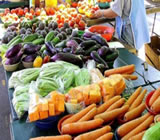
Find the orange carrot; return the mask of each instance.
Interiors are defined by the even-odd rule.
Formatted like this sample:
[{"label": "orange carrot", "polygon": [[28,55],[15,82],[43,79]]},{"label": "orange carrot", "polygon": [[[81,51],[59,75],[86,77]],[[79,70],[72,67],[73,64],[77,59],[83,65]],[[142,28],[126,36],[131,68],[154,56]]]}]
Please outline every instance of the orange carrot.
[{"label": "orange carrot", "polygon": [[124,105],[123,107],[109,111],[105,111],[104,113],[99,114],[94,117],[95,119],[100,118],[104,120],[104,122],[108,122],[113,120],[120,115],[128,111],[129,107],[128,105]]},{"label": "orange carrot", "polygon": [[139,78],[135,75],[127,74],[122,74],[123,77],[128,80],[137,80]]},{"label": "orange carrot", "polygon": [[142,140],[143,136],[145,132],[146,131],[143,131],[141,132],[136,135],[131,137],[129,140]]},{"label": "orange carrot", "polygon": [[147,118],[147,119],[134,129],[128,133],[128,134],[123,137],[122,136],[122,140],[127,140],[131,137],[147,129],[153,121],[154,120],[154,116],[152,114],[151,116]]},{"label": "orange carrot", "polygon": [[119,100],[121,97],[122,96],[114,96],[113,98],[109,99],[110,100],[104,103],[99,107],[98,106],[97,113],[98,114],[99,114],[107,110],[108,108],[109,107],[115,102]]},{"label": "orange carrot", "polygon": [[147,119],[150,115],[148,112],[147,114],[146,114],[143,116],[128,122],[120,126],[117,131],[119,136],[122,137],[124,136],[135,128],[141,123]]},{"label": "orange carrot", "polygon": [[104,96],[103,97],[103,102],[105,102],[109,101],[110,98],[111,100],[112,96],[113,95],[106,95]]},{"label": "orange carrot", "polygon": [[113,136],[113,134],[114,133],[111,132],[107,133],[97,139],[98,140],[112,140]]},{"label": "orange carrot", "polygon": [[131,65],[129,65],[121,67],[108,70],[106,70],[104,74],[106,77],[114,74],[124,74],[128,72],[129,70],[131,74],[132,71],[132,74],[135,70],[135,65],[133,64]]},{"label": "orange carrot", "polygon": [[96,114],[97,112],[97,108],[95,107],[92,109],[85,115],[79,120],[77,121],[80,122],[87,121],[92,119]]},{"label": "orange carrot", "polygon": [[76,122],[80,119],[86,114],[93,108],[96,107],[96,104],[91,104],[91,105],[77,113],[71,117],[65,120],[62,124],[62,126],[69,123]]},{"label": "orange carrot", "polygon": [[106,133],[111,131],[111,127],[108,125],[102,128],[97,129],[93,131],[82,134],[76,137],[74,140],[95,140],[101,136],[105,134],[106,134]]},{"label": "orange carrot", "polygon": [[135,90],[135,91],[129,98],[125,104],[128,104],[130,106],[135,100],[139,95],[141,93],[142,89],[142,87],[140,87]]},{"label": "orange carrot", "polygon": [[120,107],[125,103],[125,99],[123,98],[121,98],[121,99],[112,104],[106,111],[110,111]]},{"label": "orange carrot", "polygon": [[139,106],[142,102],[144,97],[147,92],[147,90],[145,88],[137,98],[136,100],[135,98],[135,100],[130,107],[129,110],[131,110]]},{"label": "orange carrot", "polygon": [[158,88],[151,97],[149,101],[149,106],[153,106],[152,105],[160,95],[160,88]]},{"label": "orange carrot", "polygon": [[100,127],[103,123],[104,122],[103,119],[97,119],[93,120],[81,122],[78,122],[66,124],[62,126],[62,133],[65,134],[76,134],[84,132]]},{"label": "orange carrot", "polygon": [[50,136],[42,137],[32,138],[29,140],[72,140],[72,137],[69,135],[62,135],[58,136]]},{"label": "orange carrot", "polygon": [[145,109],[146,108],[145,103],[141,103],[138,107],[133,109],[125,114],[124,119],[125,121],[129,121],[134,119],[140,116],[141,114]]},{"label": "orange carrot", "polygon": [[160,97],[159,95],[158,100],[157,98],[153,104],[152,104],[151,108],[154,112],[159,113],[160,113]]}]

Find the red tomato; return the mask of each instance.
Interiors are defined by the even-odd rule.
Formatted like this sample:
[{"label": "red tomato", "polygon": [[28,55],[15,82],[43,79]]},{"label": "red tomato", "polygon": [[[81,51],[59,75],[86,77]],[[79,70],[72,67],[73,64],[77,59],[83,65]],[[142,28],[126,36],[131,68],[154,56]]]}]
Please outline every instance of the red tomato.
[{"label": "red tomato", "polygon": [[25,8],[24,9],[24,14],[25,14],[29,11],[27,7]]},{"label": "red tomato", "polygon": [[76,8],[78,5],[76,2],[73,2],[72,5],[72,7]]},{"label": "red tomato", "polygon": [[69,20],[69,25],[72,27],[74,27],[75,22],[72,20],[70,22]]},{"label": "red tomato", "polygon": [[29,15],[29,19],[32,20],[33,19],[33,15]]},{"label": "red tomato", "polygon": [[23,9],[19,9],[18,14],[19,16],[23,16],[24,14],[24,13]]},{"label": "red tomato", "polygon": [[15,13],[16,15],[16,11],[17,10],[13,9],[11,10],[11,14]]},{"label": "red tomato", "polygon": [[50,15],[50,8],[45,8],[46,14],[49,15]]},{"label": "red tomato", "polygon": [[30,11],[31,14],[34,15],[34,9],[31,8]]},{"label": "red tomato", "polygon": [[52,8],[50,8],[50,15],[54,15],[55,13],[54,9]]},{"label": "red tomato", "polygon": [[77,17],[76,19],[76,23],[79,24],[80,20],[81,19]]},{"label": "red tomato", "polygon": [[36,9],[35,14],[36,16],[40,16],[41,11],[39,10],[41,9]]},{"label": "red tomato", "polygon": [[59,13],[58,15],[57,13],[56,18],[61,19],[61,15]]},{"label": "red tomato", "polygon": [[58,29],[59,28],[63,27],[63,23],[59,23],[58,25]]},{"label": "red tomato", "polygon": [[85,22],[81,20],[79,23],[79,26],[85,28]]}]

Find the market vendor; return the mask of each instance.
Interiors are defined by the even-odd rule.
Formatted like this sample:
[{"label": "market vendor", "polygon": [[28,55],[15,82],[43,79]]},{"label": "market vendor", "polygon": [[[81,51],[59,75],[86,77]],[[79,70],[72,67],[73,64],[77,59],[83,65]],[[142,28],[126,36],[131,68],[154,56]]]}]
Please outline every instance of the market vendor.
[{"label": "market vendor", "polygon": [[111,6],[111,8],[104,10],[99,10],[95,13],[94,17],[99,18],[99,17],[116,18],[116,29],[119,39],[123,42],[131,46],[136,48],[137,50],[139,49],[145,44],[150,42],[150,40],[147,22],[146,17],[146,13],[144,4],[144,0],[115,0]]}]

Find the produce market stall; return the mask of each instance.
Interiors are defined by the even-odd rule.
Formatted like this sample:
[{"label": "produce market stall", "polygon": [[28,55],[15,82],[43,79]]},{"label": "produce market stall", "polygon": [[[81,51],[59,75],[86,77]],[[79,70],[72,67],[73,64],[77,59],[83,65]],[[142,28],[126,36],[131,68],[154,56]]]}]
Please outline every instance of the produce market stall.
[{"label": "produce market stall", "polygon": [[[142,86],[150,92],[154,90],[159,87],[160,79],[158,78],[160,74],[157,70],[149,65],[148,66],[148,81],[149,79],[150,83],[145,83],[145,81],[144,81],[141,73],[145,72],[144,71],[144,68],[142,64],[144,62],[141,60],[136,56],[130,53],[125,49],[120,49],[120,54],[119,58],[115,61],[114,66],[114,67],[118,67],[130,64],[135,64],[136,68],[137,68],[136,75],[138,75],[139,79],[133,82],[134,88],[136,88],[140,86]],[[15,120],[16,113],[15,115],[14,110],[11,106],[12,116],[12,118],[10,127],[13,140],[21,140],[22,136],[24,140],[27,140],[32,137],[42,136],[55,135],[59,134],[58,130],[57,129],[57,124],[55,124],[53,129],[47,131],[41,130],[40,129],[36,127],[35,123],[26,123],[26,120]],[[13,90],[9,90],[8,95],[9,93],[10,101],[11,101]],[[8,81],[9,77],[10,77],[10,73],[7,72],[6,74],[7,76],[6,80]],[[155,75],[157,76],[154,76]]]},{"label": "produce market stall", "polygon": [[[160,113],[159,105],[160,95],[159,80],[160,75],[159,71],[144,62],[124,48],[119,48],[119,45],[114,45],[112,38],[114,32],[114,28],[100,25],[96,25],[86,28],[86,21],[83,19],[84,13],[89,19],[92,15],[93,10],[98,10],[98,6],[88,5],[88,11],[84,12],[83,4],[79,2],[78,10],[69,6],[60,5],[56,10],[52,8],[38,9],[19,8],[10,10],[6,9],[2,15],[2,20],[4,24],[5,31],[0,48],[2,61],[5,71],[6,80],[8,84],[8,93],[11,110],[11,125],[10,123],[11,136],[13,140],[28,140],[36,137],[43,136],[43,140],[48,139],[46,137],[60,135],[57,137],[51,137],[54,139],[72,140],[72,136],[76,140],[83,139],[94,139],[101,140],[106,139],[108,140],[117,137],[127,140],[131,137],[151,137],[149,134],[151,128],[156,129],[159,117],[155,118],[156,115]],[[112,42],[113,48],[110,47],[109,42]]]}]

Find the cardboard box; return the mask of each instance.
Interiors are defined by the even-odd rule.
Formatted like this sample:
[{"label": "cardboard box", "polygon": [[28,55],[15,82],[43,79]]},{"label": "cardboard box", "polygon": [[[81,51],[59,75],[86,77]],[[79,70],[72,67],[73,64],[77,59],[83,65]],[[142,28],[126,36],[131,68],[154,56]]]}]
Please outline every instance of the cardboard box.
[{"label": "cardboard box", "polygon": [[151,43],[147,44],[145,44],[145,52],[146,62],[151,65],[155,67],[156,69],[160,70],[160,37],[156,36],[152,36],[151,39]]}]

